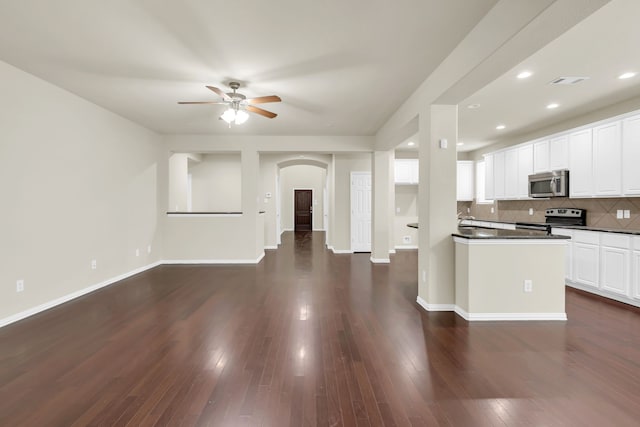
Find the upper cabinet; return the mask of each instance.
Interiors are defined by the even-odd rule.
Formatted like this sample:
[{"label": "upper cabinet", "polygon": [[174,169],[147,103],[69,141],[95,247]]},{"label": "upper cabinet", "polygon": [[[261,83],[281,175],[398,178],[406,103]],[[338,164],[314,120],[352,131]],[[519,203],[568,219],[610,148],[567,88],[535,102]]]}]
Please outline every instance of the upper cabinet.
[{"label": "upper cabinet", "polygon": [[518,198],[518,148],[515,149],[511,149],[505,152],[505,176],[504,180],[505,184],[505,199],[514,199]]},{"label": "upper cabinet", "polygon": [[549,140],[549,171],[568,169],[569,167],[569,144],[567,134],[562,136],[556,137]]},{"label": "upper cabinet", "polygon": [[534,168],[534,173],[546,172],[550,171],[549,158],[549,143],[548,139],[543,141],[538,141],[533,144]]},{"label": "upper cabinet", "polygon": [[394,165],[395,184],[418,184],[419,169],[418,164],[418,159],[396,159]]},{"label": "upper cabinet", "polygon": [[518,184],[517,195],[518,198],[528,198],[529,194],[528,176],[534,173],[533,170],[533,147],[531,144],[527,144],[518,148],[518,171],[517,180]]},{"label": "upper cabinet", "polygon": [[640,159],[640,115],[626,118],[622,123],[622,171],[623,193],[627,195],[640,195],[640,167],[639,163]]},{"label": "upper cabinet", "polygon": [[620,128],[622,124],[618,121],[610,123],[593,128],[593,178],[594,192],[595,196],[622,196],[622,176],[621,172],[622,162],[622,145]]},{"label": "upper cabinet", "polygon": [[494,174],[494,154],[491,153],[484,155],[485,173],[485,200],[491,200],[495,199],[495,195]]},{"label": "upper cabinet", "polygon": [[505,152],[501,151],[494,154],[493,161],[493,170],[494,198],[497,200],[502,200],[506,198],[505,185],[505,164],[506,166]]},{"label": "upper cabinet", "polygon": [[457,161],[457,201],[472,201],[474,198],[474,161]]},{"label": "upper cabinet", "polygon": [[569,169],[570,197],[590,197],[593,192],[593,165],[592,134],[591,129],[587,129],[569,134],[570,165]]}]

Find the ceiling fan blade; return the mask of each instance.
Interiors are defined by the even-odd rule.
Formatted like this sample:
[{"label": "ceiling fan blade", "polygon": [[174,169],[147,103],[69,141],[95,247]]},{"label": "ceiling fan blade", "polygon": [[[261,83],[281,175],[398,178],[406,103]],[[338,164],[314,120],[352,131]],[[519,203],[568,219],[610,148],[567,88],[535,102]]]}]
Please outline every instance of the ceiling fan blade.
[{"label": "ceiling fan blade", "polygon": [[206,87],[220,96],[226,101],[231,101],[231,97],[228,96],[228,95],[218,88],[211,86],[206,86]]},{"label": "ceiling fan blade", "polygon": [[198,101],[189,102],[181,101],[183,102],[178,102],[178,104],[210,104],[225,105],[228,103],[224,102],[216,102]]},{"label": "ceiling fan blade", "polygon": [[246,110],[250,111],[268,118],[274,118],[278,115],[277,114],[251,105],[246,105]]},{"label": "ceiling fan blade", "polygon": [[280,97],[275,95],[270,95],[272,96],[265,96],[253,98],[246,99],[246,101],[250,104],[270,103],[273,102],[281,102],[281,98]]}]

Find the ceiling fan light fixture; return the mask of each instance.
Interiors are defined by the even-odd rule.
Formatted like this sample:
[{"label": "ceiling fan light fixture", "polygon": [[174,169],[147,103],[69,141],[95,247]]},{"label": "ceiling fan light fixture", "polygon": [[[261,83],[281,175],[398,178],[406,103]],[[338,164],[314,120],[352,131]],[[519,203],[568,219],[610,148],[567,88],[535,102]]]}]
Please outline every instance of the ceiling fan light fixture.
[{"label": "ceiling fan light fixture", "polygon": [[249,117],[249,115],[246,111],[242,110],[237,110],[235,114],[235,123],[236,125],[240,125],[247,121]]},{"label": "ceiling fan light fixture", "polygon": [[224,121],[229,124],[235,120],[236,120],[236,112],[237,111],[232,108],[228,108],[220,117]]}]

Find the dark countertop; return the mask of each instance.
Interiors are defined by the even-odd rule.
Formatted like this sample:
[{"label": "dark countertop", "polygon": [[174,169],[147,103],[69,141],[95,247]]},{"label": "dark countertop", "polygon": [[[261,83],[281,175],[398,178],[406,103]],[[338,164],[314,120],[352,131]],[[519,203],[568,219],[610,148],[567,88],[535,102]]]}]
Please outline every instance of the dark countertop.
[{"label": "dark countertop", "polygon": [[417,229],[419,228],[418,223],[408,223],[407,226],[408,227]]},{"label": "dark countertop", "polygon": [[458,227],[458,233],[452,233],[452,236],[468,239],[548,239],[552,240],[565,239],[569,239],[568,237],[556,235],[548,235],[545,231],[529,230],[514,230],[496,229],[480,227],[466,226]]},{"label": "dark countertop", "polygon": [[[579,226],[564,225],[560,226],[555,226],[552,228],[574,229],[578,230],[591,231],[604,232],[624,234],[636,235],[640,235],[640,230],[626,229],[617,229],[597,227],[587,226]],[[485,219],[475,219],[471,221],[478,221],[490,223],[494,223],[515,224],[520,223],[525,221],[508,221]]]}]

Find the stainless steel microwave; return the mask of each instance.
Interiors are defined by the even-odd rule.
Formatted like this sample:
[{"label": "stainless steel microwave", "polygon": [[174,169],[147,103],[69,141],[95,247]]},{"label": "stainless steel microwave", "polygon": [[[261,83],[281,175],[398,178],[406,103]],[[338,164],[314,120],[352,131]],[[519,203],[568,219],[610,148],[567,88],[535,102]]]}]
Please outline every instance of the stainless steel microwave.
[{"label": "stainless steel microwave", "polygon": [[529,197],[536,198],[563,197],[569,196],[569,170],[556,170],[556,171],[534,174],[528,176],[529,187]]}]

